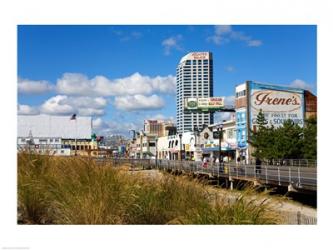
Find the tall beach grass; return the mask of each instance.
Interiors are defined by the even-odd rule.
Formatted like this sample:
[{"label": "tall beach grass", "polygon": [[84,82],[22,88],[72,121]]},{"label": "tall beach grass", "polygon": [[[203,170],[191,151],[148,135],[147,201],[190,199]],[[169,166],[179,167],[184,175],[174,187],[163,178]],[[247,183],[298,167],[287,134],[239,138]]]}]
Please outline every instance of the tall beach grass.
[{"label": "tall beach grass", "polygon": [[268,199],[255,200],[250,190],[239,194],[232,202],[216,193],[209,191],[208,187],[202,183],[183,176],[174,176],[167,174],[163,174],[162,178],[149,178],[143,173],[131,174],[127,171],[116,168],[109,164],[96,164],[92,159],[76,157],[67,158],[25,154],[21,152],[18,156],[18,224],[25,224],[277,224],[281,222],[279,216],[274,210]]}]

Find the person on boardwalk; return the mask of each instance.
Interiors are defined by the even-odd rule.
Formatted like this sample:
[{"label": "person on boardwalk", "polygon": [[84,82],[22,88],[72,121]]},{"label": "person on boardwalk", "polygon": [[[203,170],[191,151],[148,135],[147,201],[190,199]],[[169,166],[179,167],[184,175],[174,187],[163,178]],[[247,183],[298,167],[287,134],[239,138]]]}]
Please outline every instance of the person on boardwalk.
[{"label": "person on boardwalk", "polygon": [[257,174],[261,174],[261,160],[258,158],[257,157],[255,163],[256,167],[255,165],[256,173]]}]

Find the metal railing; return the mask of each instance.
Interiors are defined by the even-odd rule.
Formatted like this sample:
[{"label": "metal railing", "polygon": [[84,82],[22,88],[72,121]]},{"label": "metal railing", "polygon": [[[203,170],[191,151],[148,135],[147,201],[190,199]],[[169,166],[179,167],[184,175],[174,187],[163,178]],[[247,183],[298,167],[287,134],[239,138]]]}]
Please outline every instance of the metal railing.
[{"label": "metal railing", "polygon": [[206,174],[213,177],[229,178],[231,180],[247,180],[245,181],[255,180],[263,184],[268,184],[278,186],[289,186],[289,188],[297,189],[316,190],[317,188],[317,168],[313,167],[282,166],[264,165],[250,165],[228,164],[223,164],[220,168],[219,163],[207,163],[191,161],[178,161],[147,159],[106,159],[101,160],[110,161],[116,166],[123,163],[128,163],[133,167],[152,168],[189,173],[202,174]]},{"label": "metal railing", "polygon": [[[263,160],[262,163],[264,165],[283,166],[303,167],[316,167],[317,165],[317,160],[303,159],[274,159],[270,160]],[[253,165],[256,164],[255,160],[251,160],[253,161],[250,161],[250,165],[253,164]]]}]

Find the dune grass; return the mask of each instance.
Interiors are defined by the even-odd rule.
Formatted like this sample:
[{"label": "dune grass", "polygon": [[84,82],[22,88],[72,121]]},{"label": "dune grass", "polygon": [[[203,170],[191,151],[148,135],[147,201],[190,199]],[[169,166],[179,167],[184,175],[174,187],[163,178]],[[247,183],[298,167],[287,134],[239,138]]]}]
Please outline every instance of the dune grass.
[{"label": "dune grass", "polygon": [[243,192],[231,202],[209,191],[206,185],[198,181],[182,176],[173,176],[165,173],[161,179],[149,178],[142,174],[130,174],[126,171],[115,168],[108,164],[98,165],[92,160],[88,158],[67,158],[22,154],[18,155],[18,208],[19,212],[18,219],[18,224],[276,224],[280,223],[279,215],[272,209],[269,200],[265,199],[260,201],[247,198],[254,194],[249,191]]}]

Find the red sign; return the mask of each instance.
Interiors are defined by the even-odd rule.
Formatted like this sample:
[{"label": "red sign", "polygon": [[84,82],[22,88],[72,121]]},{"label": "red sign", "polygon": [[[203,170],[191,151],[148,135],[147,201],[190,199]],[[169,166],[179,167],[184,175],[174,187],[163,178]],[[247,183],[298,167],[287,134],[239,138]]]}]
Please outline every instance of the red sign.
[{"label": "red sign", "polygon": [[196,60],[201,59],[208,59],[208,53],[206,52],[196,52],[192,53],[192,55],[193,59],[198,59]]},{"label": "red sign", "polygon": [[258,110],[262,109],[264,113],[265,112],[289,112],[297,110],[301,108],[302,103],[301,98],[301,94],[284,91],[275,91],[259,90],[261,91],[256,91],[252,94],[251,103],[252,108]]}]

